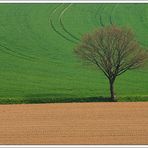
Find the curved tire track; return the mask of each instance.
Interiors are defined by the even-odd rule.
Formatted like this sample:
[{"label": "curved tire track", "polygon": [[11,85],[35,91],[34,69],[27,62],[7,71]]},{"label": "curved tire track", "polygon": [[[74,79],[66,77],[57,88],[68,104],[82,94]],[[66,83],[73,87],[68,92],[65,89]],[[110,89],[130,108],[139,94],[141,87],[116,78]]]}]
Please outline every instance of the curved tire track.
[{"label": "curved tire track", "polygon": [[103,5],[100,5],[96,12],[94,18],[96,19],[94,20],[99,20],[94,22],[96,25],[100,26],[101,25],[102,26],[100,22],[100,20],[100,19],[101,18],[99,14],[99,19],[98,18],[98,12],[100,15],[100,13],[102,6]]},{"label": "curved tire track", "polygon": [[[1,43],[0,42],[0,47],[4,48],[2,49],[1,50],[1,51],[12,56],[16,56],[17,58],[24,59],[29,61],[33,61],[36,59],[34,57],[30,56],[27,55],[22,53],[15,50],[10,49],[10,48],[5,45],[4,45]],[[6,20],[8,20],[9,23],[10,21],[11,20],[7,18],[11,18],[10,17],[6,17]],[[4,32],[6,30],[4,26],[3,25]],[[10,16],[9,15],[8,12],[6,15]]]},{"label": "curved tire track", "polygon": [[17,52],[16,52],[13,50],[1,44],[0,43],[0,47],[4,48],[6,50],[1,49],[2,52],[3,50],[3,52],[8,54],[12,56],[15,56],[22,59],[22,58],[26,60],[33,61],[35,61],[31,59],[35,59],[29,56],[27,56],[21,53]]},{"label": "curved tire track", "polygon": [[55,32],[61,37],[70,42],[75,43],[76,43],[76,42],[68,38],[60,32],[59,32],[53,23],[52,18],[52,17],[63,4],[62,4],[58,6],[57,6],[51,13],[49,17],[49,22],[54,32]]},{"label": "curved tire track", "polygon": [[119,4],[115,4],[113,8],[112,7],[111,15],[109,17],[110,25],[115,25],[114,20],[113,22],[112,16],[115,10],[118,5]]},{"label": "curved tire track", "polygon": [[61,26],[64,31],[74,39],[77,41],[79,41],[81,40],[67,30],[63,23],[62,18],[64,14],[69,8],[70,6],[71,8],[72,4],[70,4],[65,8],[64,9],[61,13],[59,17],[59,21]]},{"label": "curved tire track", "polygon": [[[105,26],[102,19],[102,15],[100,14],[99,19],[100,20],[100,24],[103,28]],[[103,8],[102,6],[102,8],[103,10],[100,10],[102,11],[99,13],[103,13],[101,12],[104,10],[104,6]]]}]

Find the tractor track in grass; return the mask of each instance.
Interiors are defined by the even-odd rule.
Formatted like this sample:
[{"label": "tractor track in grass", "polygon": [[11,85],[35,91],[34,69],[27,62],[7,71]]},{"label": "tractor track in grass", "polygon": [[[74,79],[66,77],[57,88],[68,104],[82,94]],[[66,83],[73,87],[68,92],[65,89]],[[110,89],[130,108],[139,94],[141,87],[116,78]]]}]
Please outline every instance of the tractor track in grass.
[{"label": "tractor track in grass", "polygon": [[109,19],[110,25],[114,25],[112,17],[112,14],[115,8],[115,6],[114,6],[111,11],[111,13],[109,17]]},{"label": "tractor track in grass", "polygon": [[64,8],[59,17],[59,21],[62,28],[67,34],[77,41],[80,41],[80,39],[78,38],[66,29],[66,28],[62,20],[62,18],[64,14],[73,4],[69,4],[66,8]]},{"label": "tractor track in grass", "polygon": [[[100,12],[99,17],[99,21],[102,28],[103,27],[106,25],[103,23],[102,14],[101,13],[103,12]],[[104,8],[103,6],[102,6],[100,11],[102,11]]]},{"label": "tractor track in grass", "polygon": [[[96,13],[94,15],[94,24],[98,26],[102,25],[100,23],[100,13],[102,6],[101,4],[96,11]],[[99,15],[99,20],[98,17],[98,13]]]},{"label": "tractor track in grass", "polygon": [[[100,25],[102,27],[106,26],[105,25],[104,21],[103,23],[103,18],[101,13],[103,13],[104,9],[104,8],[102,5],[100,9],[100,6],[96,12],[95,17],[96,21],[98,19],[97,15],[98,17],[98,12],[99,14],[99,23],[95,22],[95,24]],[[115,4],[111,10],[109,17],[108,15],[109,20],[109,24],[112,25],[114,25],[113,18],[112,20],[112,15],[115,10],[115,8],[116,8],[118,4],[116,4],[116,6]]]},{"label": "tractor track in grass", "polygon": [[111,10],[111,12],[109,16],[109,19],[110,25],[115,25],[113,21],[112,16],[117,6],[117,4],[115,4]]},{"label": "tractor track in grass", "polygon": [[[65,7],[59,16],[59,21],[61,26],[63,30],[64,32],[65,30],[65,34],[66,33],[75,40],[76,44],[77,43],[82,40],[73,34],[68,30],[67,29],[64,24],[63,21],[63,17],[66,12],[73,4],[70,4],[66,7]],[[80,33],[79,32],[80,36],[84,36]],[[103,23],[102,22],[102,24],[103,24]]]},{"label": "tractor track in grass", "polygon": [[105,103],[64,103],[44,104],[4,105],[0,105],[0,144],[148,144],[148,102],[127,102]]},{"label": "tractor track in grass", "polygon": [[[105,26],[102,19],[102,15],[100,13],[99,18],[101,27],[104,27]],[[103,5],[102,8],[104,9]]]},{"label": "tractor track in grass", "polygon": [[[1,51],[8,54],[12,56],[18,57],[18,58],[27,60],[32,61],[34,61],[32,57],[24,55],[24,54],[17,52],[19,51],[16,52],[13,50],[5,46],[0,43],[0,47],[4,48],[2,49],[1,50]],[[3,50],[4,49],[6,50]]]},{"label": "tractor track in grass", "polygon": [[99,27],[100,23],[98,20],[97,16],[99,12],[101,7],[103,6],[101,5],[100,4],[97,8],[95,13],[92,13],[93,17],[92,18],[93,21],[95,26],[98,27]]},{"label": "tractor track in grass", "polygon": [[103,28],[105,26],[102,20],[102,16],[100,14],[100,24]]},{"label": "tractor track in grass", "polygon": [[[112,16],[111,16],[113,11],[115,6],[114,6],[111,11],[111,13],[110,11],[111,15],[108,16],[109,24],[112,25],[113,25]],[[103,21],[103,19],[102,14],[100,14],[100,25],[103,27],[107,26],[106,25]],[[102,12],[100,12],[103,13],[105,7],[103,7]]]},{"label": "tractor track in grass", "polygon": [[50,13],[49,20],[50,26],[52,27],[53,31],[57,33],[59,36],[68,41],[75,44],[76,43],[78,43],[68,38],[59,31],[58,31],[53,22],[52,17],[63,4],[62,4],[58,6]]},{"label": "tractor track in grass", "polygon": [[[36,42],[36,46],[37,44],[39,48],[40,46],[40,50],[41,49],[45,51],[47,51],[48,54],[48,50],[49,49],[45,48],[45,44],[44,42],[44,46],[42,42],[38,42],[42,40],[42,36],[38,33],[33,30],[33,27],[31,27],[30,22],[31,17],[30,19],[32,12],[33,12],[31,8],[33,7],[29,7],[28,11],[27,9],[27,14],[23,12],[24,11],[20,8],[18,8],[18,10],[23,17],[18,17],[18,19],[20,23],[20,28],[18,28],[18,32],[20,30],[21,32],[22,27],[26,33],[27,31],[27,33],[29,37],[32,41]],[[34,51],[35,47],[30,47],[28,48],[27,46],[27,50],[31,50],[36,53],[37,52],[35,49]],[[32,56],[33,58],[38,60],[38,59],[42,60],[37,55],[33,54],[35,56]],[[25,46],[24,48],[26,48]]]},{"label": "tractor track in grass", "polygon": [[[4,48],[2,49],[1,50],[1,51],[12,56],[14,56],[20,59],[24,59],[29,61],[33,61],[36,59],[34,57],[30,56],[27,55],[21,52],[19,52],[15,50],[13,50],[7,46],[2,44],[3,43],[0,43],[0,47]],[[3,28],[5,32],[5,27],[3,27]],[[8,18],[9,17],[6,17],[6,21]],[[6,42],[5,45],[7,42],[7,38],[5,42]],[[8,15],[8,14],[9,13],[5,14]],[[17,49],[19,48],[17,47],[16,47]],[[9,19],[8,21],[10,21]],[[20,48],[19,49],[20,51]]]},{"label": "tractor track in grass", "polygon": [[[63,38],[69,41],[74,43],[78,43],[80,40],[79,38],[74,35],[69,31],[68,31],[63,22],[63,17],[66,12],[72,5],[73,4],[70,4],[63,9],[60,13],[58,20],[61,26],[61,27],[65,33],[69,35],[71,38],[75,40],[76,41],[74,41],[69,38],[68,38],[59,31],[57,29],[54,24],[52,20],[52,16],[59,8],[60,7],[65,4],[62,4],[60,5],[53,10],[50,15],[49,20],[51,26],[53,30]],[[94,22],[97,24],[103,27],[106,25],[104,24],[102,15],[100,13],[99,15],[99,24],[96,22],[98,21]],[[95,17],[97,21],[97,16],[98,12],[101,13],[99,12],[103,11],[104,7],[102,5],[100,10],[100,8],[99,7],[95,15]],[[113,25],[112,17],[110,15],[109,20],[110,24]],[[114,8],[114,6],[112,10],[113,12]],[[82,36],[81,33],[80,35]]]},{"label": "tractor track in grass", "polygon": [[[30,34],[31,39],[35,41],[37,44],[42,50],[47,51],[48,54],[49,49],[44,47],[48,46],[45,44],[47,43],[39,42],[40,41],[43,39],[43,36],[40,34],[34,31],[32,26],[31,25],[29,21],[31,18],[29,18],[29,15],[27,15],[24,17],[25,23],[25,25],[24,26]],[[29,8],[30,12],[27,13],[30,14],[33,12],[31,8],[30,10]]]}]

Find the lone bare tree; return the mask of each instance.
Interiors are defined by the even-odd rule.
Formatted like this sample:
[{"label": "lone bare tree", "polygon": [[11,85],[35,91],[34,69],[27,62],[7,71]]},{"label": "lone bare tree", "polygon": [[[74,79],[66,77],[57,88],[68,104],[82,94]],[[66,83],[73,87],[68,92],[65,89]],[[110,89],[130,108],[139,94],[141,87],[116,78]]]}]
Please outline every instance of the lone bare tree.
[{"label": "lone bare tree", "polygon": [[110,88],[110,93],[112,101],[116,101],[114,90],[114,83],[116,79],[116,77],[122,74],[128,70],[136,69],[136,68],[140,67],[144,64],[148,54],[147,54],[146,50],[143,49],[136,40],[134,35],[131,29],[122,28],[114,26],[108,26],[110,27],[105,27],[97,30],[92,33],[87,34],[86,33],[82,39],[81,43],[74,49],[75,53],[81,58],[93,64],[103,72],[108,79],[109,80]]}]

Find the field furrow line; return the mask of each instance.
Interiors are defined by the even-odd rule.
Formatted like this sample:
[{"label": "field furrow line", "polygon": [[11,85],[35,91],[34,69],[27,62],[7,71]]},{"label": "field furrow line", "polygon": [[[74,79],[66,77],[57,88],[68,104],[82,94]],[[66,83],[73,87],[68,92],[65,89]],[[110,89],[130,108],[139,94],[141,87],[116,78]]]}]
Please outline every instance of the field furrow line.
[{"label": "field furrow line", "polygon": [[[33,57],[27,56],[21,53],[13,51],[13,50],[1,44],[0,43],[0,47],[4,48],[6,50],[0,50],[12,56],[15,56],[20,58],[20,59],[24,58],[23,59],[31,61],[35,61],[31,59],[35,59]],[[12,54],[13,53],[15,54]]]},{"label": "field furrow line", "polygon": [[49,17],[49,22],[54,32],[55,32],[60,36],[66,40],[72,42],[72,43],[76,43],[76,42],[68,38],[59,31],[57,29],[54,24],[52,20],[52,16],[56,13],[59,8],[60,7],[64,4],[61,4],[61,5],[55,8],[51,13]]},{"label": "field furrow line", "polygon": [[111,15],[109,17],[110,25],[115,25],[115,23],[113,21],[112,17],[114,12],[118,5],[119,4],[115,4],[113,8],[112,9],[111,14],[110,12]]},{"label": "field furrow line", "polygon": [[34,32],[31,27],[29,23],[28,17],[27,14],[24,18],[25,24],[23,25],[24,29],[25,27],[26,29],[30,35],[28,36],[32,38],[30,39],[36,41],[36,42],[41,49],[45,49],[43,47],[45,46],[41,46],[41,43],[43,42],[38,42],[38,40],[42,40],[41,39],[40,35]]},{"label": "field furrow line", "polygon": [[99,11],[101,11],[99,16],[100,24],[103,28],[105,26],[103,22],[102,15],[101,14],[104,9],[103,5],[102,7],[102,10]]},{"label": "field furrow line", "polygon": [[112,16],[110,15],[109,17],[110,25],[113,25]]},{"label": "field furrow line", "polygon": [[66,11],[74,4],[70,4],[65,8],[64,9],[61,13],[59,17],[59,21],[61,26],[64,31],[74,39],[78,41],[79,41],[81,40],[67,30],[62,20],[63,15],[67,12]]},{"label": "field furrow line", "polygon": [[[101,4],[96,11],[95,15],[94,16],[95,22],[94,20],[95,25],[100,26],[100,13],[102,6]],[[99,15],[99,20],[98,17],[98,13]]]},{"label": "field furrow line", "polygon": [[[22,53],[22,52],[15,51],[4,45],[3,46],[1,42],[0,44],[0,48],[1,47],[4,49],[2,51],[4,52],[4,50],[8,50],[5,52],[6,53],[12,56],[16,56],[18,58],[22,59],[22,58],[26,60],[33,61],[35,60],[35,58],[31,56],[29,56],[25,54]],[[6,21],[7,19],[9,17],[6,17]],[[5,31],[5,26],[4,29]],[[18,50],[20,51],[20,49]],[[8,15],[8,14],[7,13],[7,15]],[[9,21],[9,20],[8,19],[8,21]],[[10,54],[10,52],[11,52],[11,53]],[[13,54],[12,55],[12,53],[13,53]]]},{"label": "field furrow line", "polygon": [[[40,49],[47,51],[48,51],[48,49],[44,47],[46,46],[44,42],[44,45],[42,41],[41,43],[42,37],[39,33],[38,33],[33,30],[33,26],[31,26],[30,22],[31,18],[30,17],[33,11],[32,12],[32,7],[29,7],[27,14],[27,16],[25,12],[24,14],[23,11],[19,10],[21,14],[22,12],[23,17],[20,17],[18,18],[20,22],[20,29],[23,28],[24,28],[24,29],[27,33],[28,35],[29,33],[29,39],[30,37],[31,41],[35,41],[38,46],[39,48],[40,46]],[[41,59],[40,57],[34,54],[33,54],[35,59]],[[27,46],[27,50],[32,49],[30,50],[34,51],[34,47],[29,46],[31,47],[28,48]],[[21,23],[21,22],[25,22],[26,23]]]},{"label": "field furrow line", "polygon": [[103,28],[104,26],[102,19],[102,16],[100,14],[100,24]]}]

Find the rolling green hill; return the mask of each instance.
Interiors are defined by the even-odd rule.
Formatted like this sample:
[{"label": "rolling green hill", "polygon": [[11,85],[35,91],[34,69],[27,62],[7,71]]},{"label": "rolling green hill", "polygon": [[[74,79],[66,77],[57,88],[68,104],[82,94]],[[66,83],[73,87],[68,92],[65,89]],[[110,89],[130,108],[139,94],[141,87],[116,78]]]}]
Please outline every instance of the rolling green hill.
[{"label": "rolling green hill", "polygon": [[[0,98],[47,98],[51,99],[58,98],[77,98],[86,97],[107,96],[109,95],[108,82],[103,74],[92,68],[88,68],[86,64],[82,63],[73,53],[73,49],[79,42],[83,34],[97,28],[112,24],[131,27],[135,33],[138,40],[143,47],[148,47],[148,4],[0,4]],[[148,96],[148,69],[138,69],[140,70],[129,71],[118,78],[116,82],[116,94],[119,96]]]}]

